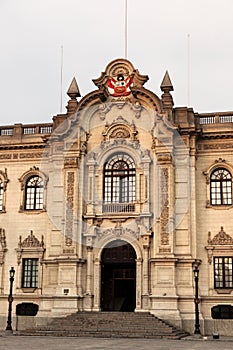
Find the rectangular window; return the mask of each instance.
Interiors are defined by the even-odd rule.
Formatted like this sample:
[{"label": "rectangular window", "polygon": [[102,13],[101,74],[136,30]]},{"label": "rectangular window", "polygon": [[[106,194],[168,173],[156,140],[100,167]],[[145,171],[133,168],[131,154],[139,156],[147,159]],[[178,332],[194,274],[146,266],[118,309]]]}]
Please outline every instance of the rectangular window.
[{"label": "rectangular window", "polygon": [[38,259],[23,259],[23,269],[22,284],[22,288],[38,288]]},{"label": "rectangular window", "polygon": [[233,258],[231,257],[215,257],[214,260],[214,287],[217,288],[233,288],[233,268],[232,270],[233,262]]}]

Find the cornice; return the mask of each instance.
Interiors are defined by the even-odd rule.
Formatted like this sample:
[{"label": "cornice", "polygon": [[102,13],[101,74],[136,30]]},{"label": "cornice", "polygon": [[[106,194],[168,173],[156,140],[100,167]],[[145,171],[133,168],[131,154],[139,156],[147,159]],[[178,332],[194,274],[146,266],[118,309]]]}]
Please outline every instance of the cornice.
[{"label": "cornice", "polygon": [[0,146],[0,150],[19,150],[26,149],[24,150],[29,149],[43,149],[47,146],[44,144],[29,144],[31,145],[25,144],[26,145],[22,144],[18,144],[20,145],[2,145]]}]

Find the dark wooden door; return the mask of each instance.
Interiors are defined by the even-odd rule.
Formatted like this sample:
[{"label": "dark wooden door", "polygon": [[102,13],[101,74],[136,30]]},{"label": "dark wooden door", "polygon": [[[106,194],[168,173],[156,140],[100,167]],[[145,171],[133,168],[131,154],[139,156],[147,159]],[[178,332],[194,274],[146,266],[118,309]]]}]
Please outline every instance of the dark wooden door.
[{"label": "dark wooden door", "polygon": [[101,281],[102,285],[101,294],[101,308],[105,311],[134,311],[136,304],[136,261],[135,263],[136,255],[132,246],[126,242],[120,241],[121,242],[116,241],[115,244],[105,247],[102,254],[102,260]]}]

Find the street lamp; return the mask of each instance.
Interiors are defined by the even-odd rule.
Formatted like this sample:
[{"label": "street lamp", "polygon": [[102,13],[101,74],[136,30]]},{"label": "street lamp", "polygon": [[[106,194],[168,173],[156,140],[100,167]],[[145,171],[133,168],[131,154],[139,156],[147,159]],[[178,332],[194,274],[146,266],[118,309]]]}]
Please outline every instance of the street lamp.
[{"label": "street lamp", "polygon": [[198,294],[198,288],[199,274],[199,270],[197,266],[196,265],[193,271],[194,272],[195,290],[195,296],[194,300],[195,306],[195,327],[194,334],[200,334],[200,330],[199,313],[199,304],[200,300]]},{"label": "street lamp", "polygon": [[9,306],[8,307],[8,314],[7,325],[6,330],[11,331],[12,331],[12,306],[13,298],[12,294],[14,278],[15,272],[14,267],[11,267],[10,271],[10,289],[8,299]]}]

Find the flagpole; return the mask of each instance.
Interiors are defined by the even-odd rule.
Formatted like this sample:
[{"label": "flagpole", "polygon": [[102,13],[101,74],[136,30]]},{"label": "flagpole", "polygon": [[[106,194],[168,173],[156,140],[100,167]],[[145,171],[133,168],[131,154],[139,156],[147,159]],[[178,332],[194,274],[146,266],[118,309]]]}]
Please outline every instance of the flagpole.
[{"label": "flagpole", "polygon": [[60,113],[62,113],[62,92],[63,76],[63,44],[61,47],[61,60],[60,75]]},{"label": "flagpole", "polygon": [[188,107],[190,107],[190,35],[189,33],[187,37],[188,41],[187,54],[188,65],[187,70],[188,70],[187,75],[188,79],[187,80],[187,97]]},{"label": "flagpole", "polygon": [[127,58],[127,45],[128,47],[127,39],[127,35],[128,27],[127,29],[128,23],[128,4],[127,0],[125,0],[125,12],[124,27],[124,45],[125,43],[124,48],[124,57]]}]

